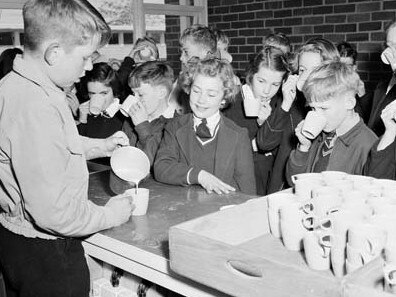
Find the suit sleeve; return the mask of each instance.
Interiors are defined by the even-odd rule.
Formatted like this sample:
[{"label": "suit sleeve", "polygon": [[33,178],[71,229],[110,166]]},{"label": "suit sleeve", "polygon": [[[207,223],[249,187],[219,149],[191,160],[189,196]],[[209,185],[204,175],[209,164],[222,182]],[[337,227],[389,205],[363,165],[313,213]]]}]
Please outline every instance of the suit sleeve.
[{"label": "suit sleeve", "polygon": [[295,175],[296,174],[307,172],[309,151],[307,152],[302,152],[297,148],[292,151],[288,160],[286,167],[286,178],[289,185],[292,185],[291,176]]},{"label": "suit sleeve", "polygon": [[241,191],[241,192],[249,194],[256,194],[256,183],[254,174],[254,170],[253,155],[251,146],[247,131],[245,128],[241,134],[240,141],[238,142],[238,146],[236,158],[235,179]]},{"label": "suit sleeve", "polygon": [[265,151],[270,151],[274,149],[279,146],[282,139],[284,128],[289,118],[289,113],[286,112],[278,105],[272,114],[269,117],[258,130],[256,137],[256,141],[259,149]]},{"label": "suit sleeve", "polygon": [[379,141],[377,141],[372,148],[368,156],[368,158],[364,168],[364,174],[370,176],[377,178],[386,179],[395,179],[396,175],[396,153],[395,155],[396,147],[396,143],[395,141],[383,150],[377,152],[377,148]]},{"label": "suit sleeve", "polygon": [[176,126],[171,122],[165,126],[164,135],[161,141],[156,157],[154,164],[154,175],[157,180],[164,183],[177,185],[181,185],[188,186],[187,175],[192,166],[184,162],[181,162],[181,155],[180,147],[176,138]]}]

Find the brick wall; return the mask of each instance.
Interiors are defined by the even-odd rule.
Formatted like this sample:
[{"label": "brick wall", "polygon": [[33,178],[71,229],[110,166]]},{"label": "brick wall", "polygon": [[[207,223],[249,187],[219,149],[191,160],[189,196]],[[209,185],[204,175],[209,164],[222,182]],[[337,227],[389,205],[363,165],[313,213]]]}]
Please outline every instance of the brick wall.
[{"label": "brick wall", "polygon": [[236,71],[243,73],[249,59],[260,47],[262,37],[272,31],[285,33],[289,36],[294,47],[297,47],[310,38],[316,36],[326,38],[336,43],[345,40],[355,45],[358,52],[358,70],[361,77],[366,83],[367,89],[372,89],[378,81],[389,69],[380,62],[380,54],[384,40],[384,28],[387,22],[395,17],[396,7],[396,0],[381,1],[377,0],[282,0],[275,1],[259,0],[208,0],[208,6],[209,24],[225,31],[230,38],[230,45],[229,50],[234,59],[233,66]]}]

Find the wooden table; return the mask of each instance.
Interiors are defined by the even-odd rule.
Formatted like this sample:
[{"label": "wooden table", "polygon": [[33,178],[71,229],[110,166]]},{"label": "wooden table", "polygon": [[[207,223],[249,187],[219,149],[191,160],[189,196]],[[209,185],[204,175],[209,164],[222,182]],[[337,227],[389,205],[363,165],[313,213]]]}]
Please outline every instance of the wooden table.
[{"label": "wooden table", "polygon": [[[222,206],[242,203],[255,197],[240,193],[233,193],[225,195],[208,194],[200,187],[196,186],[184,187],[161,184],[151,179],[141,182],[140,187],[150,188],[150,198],[148,212],[145,216],[133,216],[127,223],[115,228],[100,232],[86,239],[83,244],[87,255],[122,269],[127,272],[150,281],[185,296],[225,296],[224,294],[176,274],[169,269],[168,233],[169,227],[219,210]],[[110,171],[105,171],[90,174],[89,199],[99,205],[104,205],[110,197],[116,195],[109,186]]]}]

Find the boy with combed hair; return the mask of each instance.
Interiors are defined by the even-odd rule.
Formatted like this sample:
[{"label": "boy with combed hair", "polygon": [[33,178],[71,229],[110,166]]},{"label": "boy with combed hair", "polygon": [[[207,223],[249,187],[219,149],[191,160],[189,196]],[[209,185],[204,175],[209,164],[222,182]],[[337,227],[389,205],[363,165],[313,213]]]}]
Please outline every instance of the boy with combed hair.
[{"label": "boy with combed hair", "polygon": [[106,43],[110,35],[110,29],[100,14],[85,0],[31,0],[26,2],[23,8],[25,35],[24,55],[16,57],[12,71],[0,81],[0,183],[0,264],[6,282],[7,296],[71,296],[76,297],[89,296],[90,283],[88,270],[80,237],[122,224],[129,219],[132,209],[131,201],[125,196],[113,198],[104,206],[98,206],[88,200],[88,174],[86,159],[109,156],[117,146],[129,144],[126,135],[120,131],[105,139],[92,139],[79,136],[74,120],[66,101],[66,96],[62,89],[72,85],[88,70],[92,69],[92,56],[100,45]]},{"label": "boy with combed hair", "polygon": [[127,135],[131,145],[135,146],[143,150],[148,156],[151,164],[153,164],[154,158],[163,134],[164,125],[175,115],[175,109],[169,105],[169,97],[174,79],[173,69],[166,62],[152,61],[141,64],[133,70],[129,78],[129,85],[138,100],[129,110],[130,119],[124,122],[123,130]]},{"label": "boy with combed hair", "polygon": [[304,85],[303,92],[312,109],[322,115],[327,121],[321,134],[312,141],[306,138],[302,133],[303,121],[299,123],[295,130],[296,135],[300,141],[297,148],[291,152],[287,167],[287,176],[289,180],[292,175],[305,172],[319,172],[329,170],[341,171],[352,174],[361,174],[370,149],[377,138],[373,132],[365,125],[354,109],[356,102],[355,96],[358,90],[359,77],[353,67],[341,62],[332,62],[322,65],[312,71]]}]

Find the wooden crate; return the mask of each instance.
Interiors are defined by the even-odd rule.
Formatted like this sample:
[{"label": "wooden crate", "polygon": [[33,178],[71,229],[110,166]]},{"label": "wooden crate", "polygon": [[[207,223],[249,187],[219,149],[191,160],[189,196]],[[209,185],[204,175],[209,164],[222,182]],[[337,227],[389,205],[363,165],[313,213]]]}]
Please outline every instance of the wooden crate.
[{"label": "wooden crate", "polygon": [[384,291],[384,281],[382,269],[382,261],[379,257],[358,270],[344,278],[344,295],[347,297],[390,297],[395,295],[385,292]]},{"label": "wooden crate", "polygon": [[249,201],[243,204],[205,216],[171,227],[169,233],[170,261],[171,269],[180,274],[233,296],[269,296],[273,297],[280,296],[310,296],[314,297],[327,296],[332,297],[343,296],[343,290],[342,285],[345,280],[334,277],[331,271],[314,271],[307,266],[302,252],[295,252],[285,249],[281,241],[270,234],[267,216],[267,199],[263,197]]}]

